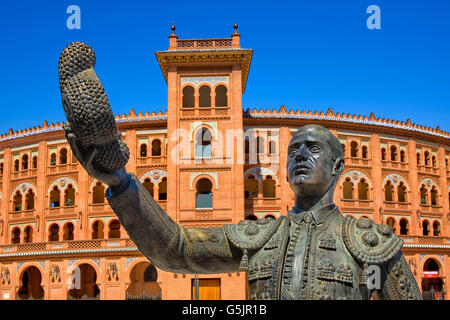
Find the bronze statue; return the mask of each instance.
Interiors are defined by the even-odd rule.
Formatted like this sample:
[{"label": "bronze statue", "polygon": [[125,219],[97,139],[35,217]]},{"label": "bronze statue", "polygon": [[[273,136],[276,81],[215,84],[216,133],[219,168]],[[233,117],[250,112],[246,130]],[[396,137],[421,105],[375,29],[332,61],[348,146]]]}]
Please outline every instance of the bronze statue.
[{"label": "bronze statue", "polygon": [[[333,193],[337,182],[344,169],[344,159],[342,147],[337,138],[327,129],[318,125],[308,125],[299,129],[292,138],[288,147],[287,178],[295,196],[295,205],[288,215],[275,220],[262,218],[256,221],[242,220],[237,224],[214,228],[183,227],[175,223],[164,211],[142,185],[135,175],[127,173],[123,165],[120,169],[105,168],[98,158],[99,148],[93,143],[84,145],[77,136],[69,118],[70,126],[65,126],[66,136],[74,154],[90,176],[108,185],[106,195],[109,203],[139,250],[158,268],[175,273],[196,273],[205,274],[231,272],[242,270],[248,271],[248,299],[257,299],[422,299],[421,294],[401,250],[402,242],[385,223],[377,225],[367,218],[355,219],[349,216],[344,217],[333,203]],[[81,104],[73,90],[82,90],[61,83],[62,97],[73,97],[64,101],[66,109],[70,111],[74,103]],[[95,99],[92,107],[105,108],[105,100]],[[72,64],[83,64],[85,54],[78,54]],[[103,90],[100,82],[96,82],[99,90]],[[67,59],[59,63],[68,63]],[[126,159],[126,155],[117,158]]]}]

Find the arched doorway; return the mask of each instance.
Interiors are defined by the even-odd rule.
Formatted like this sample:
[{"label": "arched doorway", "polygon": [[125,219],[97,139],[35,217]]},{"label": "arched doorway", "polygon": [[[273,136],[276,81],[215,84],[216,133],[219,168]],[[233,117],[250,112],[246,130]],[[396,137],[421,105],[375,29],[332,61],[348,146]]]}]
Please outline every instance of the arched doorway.
[{"label": "arched doorway", "polygon": [[97,279],[97,275],[95,269],[90,265],[85,263],[78,266],[79,270],[78,272],[75,266],[72,276],[74,279],[74,284],[78,284],[75,278],[79,275],[80,279],[79,281],[79,285],[68,291],[68,300],[96,300],[100,299],[100,289],[96,283]]},{"label": "arched doorway", "polygon": [[141,262],[134,266],[130,273],[130,283],[126,291],[126,300],[160,300],[162,296],[162,291],[157,281],[158,276],[156,268],[148,262]]},{"label": "arched doorway", "polygon": [[442,289],[443,289],[443,283],[441,278],[440,269],[438,264],[436,260],[430,257],[424,264],[423,278],[422,283],[422,292],[424,300],[432,300],[439,299],[441,296],[444,300]]},{"label": "arched doorway", "polygon": [[20,300],[40,300],[44,298],[44,290],[41,284],[42,277],[41,273],[38,268],[34,266],[30,266],[23,272],[20,281],[21,285],[17,293],[17,298]]}]

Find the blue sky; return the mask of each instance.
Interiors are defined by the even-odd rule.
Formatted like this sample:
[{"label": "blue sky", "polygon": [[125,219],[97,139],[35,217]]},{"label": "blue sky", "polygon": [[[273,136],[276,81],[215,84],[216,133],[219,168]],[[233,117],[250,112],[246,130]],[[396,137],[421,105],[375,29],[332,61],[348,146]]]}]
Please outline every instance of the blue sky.
[{"label": "blue sky", "polygon": [[[0,86],[0,133],[37,126],[45,120],[52,122],[65,121],[58,85],[58,58],[64,47],[72,41],[84,41],[94,48],[97,58],[96,71],[104,86],[114,113],[128,113],[131,107],[138,112],[167,110],[167,86],[153,52],[167,49],[171,23],[175,21],[179,39],[223,37],[230,37],[236,19],[241,33],[241,47],[255,49],[243,101],[243,108],[278,108],[284,104],[287,108],[325,111],[331,106],[335,112],[369,115],[373,111],[378,117],[406,120],[450,131],[450,0],[383,1],[371,0],[223,1],[146,1],[142,0],[80,1],[19,1],[3,0],[0,6],[1,67]],[[81,30],[69,30],[66,26],[67,6],[77,4],[81,10]],[[370,30],[366,27],[367,7],[374,4],[381,8],[381,30]]]}]

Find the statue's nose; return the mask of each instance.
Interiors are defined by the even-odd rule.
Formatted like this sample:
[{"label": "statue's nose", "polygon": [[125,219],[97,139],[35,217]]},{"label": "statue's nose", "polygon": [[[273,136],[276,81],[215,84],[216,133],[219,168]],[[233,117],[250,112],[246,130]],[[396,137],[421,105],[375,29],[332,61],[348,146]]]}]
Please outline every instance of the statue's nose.
[{"label": "statue's nose", "polygon": [[300,162],[300,161],[304,161],[307,160],[307,156],[305,151],[303,147],[299,147],[295,155],[295,159]]}]

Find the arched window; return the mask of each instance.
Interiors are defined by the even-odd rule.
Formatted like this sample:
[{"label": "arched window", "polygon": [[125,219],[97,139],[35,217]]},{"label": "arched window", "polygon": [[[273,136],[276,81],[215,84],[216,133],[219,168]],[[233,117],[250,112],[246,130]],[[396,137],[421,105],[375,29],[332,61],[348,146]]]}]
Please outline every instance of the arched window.
[{"label": "arched window", "polygon": [[50,166],[55,166],[56,164],[56,154],[54,153],[52,153],[50,157]]},{"label": "arched window", "polygon": [[396,222],[394,218],[390,217],[389,217],[386,222],[387,225],[391,227],[394,233],[396,233]]},{"label": "arched window", "polygon": [[26,194],[25,199],[25,209],[28,210],[33,210],[34,208],[34,204],[35,196],[33,190],[30,188]]},{"label": "arched window", "polygon": [[140,157],[143,158],[147,157],[147,144],[144,143],[140,145]]},{"label": "arched window", "polygon": [[66,223],[63,228],[63,240],[65,241],[70,240],[74,240],[74,226],[73,224],[69,222],[70,223]]},{"label": "arched window", "polygon": [[16,159],[14,162],[14,170],[15,172],[19,171],[19,159]]},{"label": "arched window", "polygon": [[428,236],[430,232],[430,225],[428,221],[426,220],[425,219],[422,223],[422,232],[424,236]]},{"label": "arched window", "polygon": [[22,195],[20,191],[17,191],[13,198],[13,203],[14,211],[22,211]]},{"label": "arched window", "polygon": [[249,220],[254,221],[258,220],[258,219],[255,215],[251,214],[247,215],[245,218],[245,220]]},{"label": "arched window", "polygon": [[116,238],[120,238],[120,222],[116,219],[115,219],[110,222],[109,227],[108,238],[111,239]]},{"label": "arched window", "polygon": [[168,178],[164,177],[159,185],[159,191],[158,197],[159,195],[159,200],[167,200],[167,179]]},{"label": "arched window", "polygon": [[427,151],[425,151],[424,156],[424,162],[425,166],[428,166],[430,161],[430,159],[429,152]]},{"label": "arched window", "polygon": [[37,156],[33,156],[32,161],[32,169],[37,169]]},{"label": "arched window", "polygon": [[105,189],[104,185],[100,182],[97,182],[93,189],[93,204],[103,204],[105,201]]},{"label": "arched window", "polygon": [[29,243],[33,242],[33,228],[31,226],[27,226],[24,230],[24,243]]},{"label": "arched window", "polygon": [[276,142],[272,140],[269,143],[269,154],[274,155],[276,154]]},{"label": "arched window", "polygon": [[210,87],[206,86],[202,86],[199,90],[200,97],[199,98],[199,107],[211,107],[211,91]]},{"label": "arched window", "polygon": [[194,108],[195,106],[194,92],[194,88],[190,86],[186,86],[188,87],[183,88],[183,93],[182,104],[183,108]]},{"label": "arched window", "polygon": [[104,223],[101,221],[98,220],[94,222],[92,226],[92,239],[104,239]]},{"label": "arched window", "polygon": [[362,149],[362,157],[363,159],[367,159],[368,157],[368,150],[367,146],[363,146]]},{"label": "arched window", "polygon": [[27,170],[28,168],[28,155],[26,154],[25,153],[22,157],[22,170]]},{"label": "arched window", "polygon": [[254,177],[252,176],[248,176],[245,180],[245,198],[257,198],[258,196],[258,183]]},{"label": "arched window", "polygon": [[388,180],[385,186],[385,201],[393,201],[393,194],[394,188],[391,182],[389,181]]},{"label": "arched window", "polygon": [[392,146],[390,147],[391,157],[391,161],[397,161],[397,150],[396,146]]},{"label": "arched window", "polygon": [[259,154],[263,154],[265,151],[265,141],[263,137],[257,137],[257,141],[256,139],[257,145],[257,153]]},{"label": "arched window", "polygon": [[3,162],[1,162],[0,165],[0,176],[4,175],[3,174]]},{"label": "arched window", "polygon": [[433,186],[430,192],[431,204],[432,205],[436,205],[434,206],[438,205],[437,197],[438,193],[436,188],[437,187]]},{"label": "arched window", "polygon": [[59,207],[60,205],[60,191],[58,187],[56,186],[55,185],[50,193],[50,207]]},{"label": "arched window", "polygon": [[406,203],[406,188],[402,181],[400,183],[397,188],[398,198],[398,202]]},{"label": "arched window", "polygon": [[212,188],[212,184],[210,180],[205,178],[201,178],[196,184],[196,207],[197,209],[202,208],[211,208],[213,207]]},{"label": "arched window", "polygon": [[67,164],[67,150],[66,148],[62,148],[60,151],[59,163],[62,164]]},{"label": "arched window", "polygon": [[156,139],[152,141],[152,156],[161,156],[161,141],[158,139]]},{"label": "arched window", "polygon": [[433,224],[433,236],[441,236],[440,223],[438,221],[434,221]]},{"label": "arched window", "polygon": [[20,228],[16,227],[12,230],[11,235],[11,243],[14,244],[19,244],[20,242],[20,235],[21,231]]},{"label": "arched window", "polygon": [[400,235],[408,235],[409,230],[408,227],[408,220],[404,218],[403,217],[400,221]]},{"label": "arched window", "polygon": [[249,155],[250,151],[250,144],[249,137],[245,137],[245,142],[244,149],[245,155]]},{"label": "arched window", "polygon": [[198,157],[203,158],[208,157],[212,157],[212,142],[211,144],[212,136],[210,130],[209,130],[205,128],[200,129],[202,130],[197,131],[196,136],[195,156]]},{"label": "arched window", "polygon": [[435,169],[436,165],[436,157],[434,156],[432,156],[431,160],[432,158],[432,167],[434,167]]},{"label": "arched window", "polygon": [[345,157],[346,145],[342,143],[341,145],[343,152],[343,153]]},{"label": "arched window", "polygon": [[406,155],[404,150],[401,150],[400,153],[400,160],[403,164],[406,160]]},{"label": "arched window", "polygon": [[387,149],[383,148],[381,150],[381,158],[383,161],[386,160],[386,150]]},{"label": "arched window", "polygon": [[420,190],[420,194],[421,204],[427,204],[427,191],[428,191],[426,187],[424,186],[426,185],[422,185]]},{"label": "arched window", "polygon": [[276,188],[275,181],[271,176],[267,176],[265,180],[263,182],[263,197],[266,198],[275,198],[276,196]]},{"label": "arched window", "polygon": [[216,93],[215,100],[215,106],[218,107],[225,107],[228,105],[227,100],[227,88],[223,85],[219,85],[218,87],[217,85],[215,92]]},{"label": "arched window", "polygon": [[152,265],[150,265],[145,269],[144,274],[144,282],[156,282],[158,277],[157,271],[155,267]]},{"label": "arched window", "polygon": [[49,228],[49,234],[48,241],[59,241],[59,225],[55,223],[56,224],[52,224]]},{"label": "arched window", "polygon": [[272,215],[268,214],[270,215],[267,215],[263,218],[274,220],[276,220],[276,217]]},{"label": "arched window", "polygon": [[154,185],[150,178],[146,178],[143,183],[144,188],[149,192],[152,197],[154,197]]},{"label": "arched window", "polygon": [[350,147],[351,145],[351,157],[357,157],[358,153],[358,143],[356,141],[352,141]]},{"label": "arched window", "polygon": [[421,163],[421,154],[419,153],[416,154],[417,161],[417,165],[420,165]]},{"label": "arched window", "polygon": [[346,178],[346,179],[343,184],[343,195],[344,199],[353,199],[353,184],[350,179],[351,178]]},{"label": "arched window", "polygon": [[70,183],[64,193],[64,202],[65,206],[74,206],[75,204],[75,190],[71,184]]},{"label": "arched window", "polygon": [[368,187],[369,187],[364,178],[363,178],[359,181],[358,186],[358,196],[359,200],[368,200]]}]

